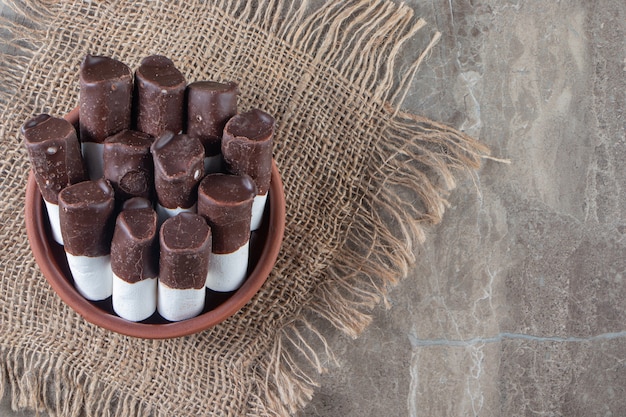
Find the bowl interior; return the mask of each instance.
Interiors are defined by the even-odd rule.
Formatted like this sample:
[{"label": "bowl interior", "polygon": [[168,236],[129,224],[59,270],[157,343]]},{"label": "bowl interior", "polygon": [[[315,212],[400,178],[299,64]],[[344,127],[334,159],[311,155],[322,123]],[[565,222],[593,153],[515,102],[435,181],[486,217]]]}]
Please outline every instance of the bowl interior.
[{"label": "bowl interior", "polygon": [[[174,338],[195,333],[217,324],[233,315],[255,295],[266,280],[276,261],[284,233],[285,213],[285,203],[282,182],[275,162],[273,162],[270,189],[262,226],[259,230],[252,232],[250,240],[250,259],[247,279],[238,290],[228,293],[219,293],[208,290],[204,311],[196,317],[178,322],[167,322],[156,313],[151,317],[141,322],[131,322],[118,317],[113,311],[110,299],[100,302],[91,302],[83,298],[74,287],[63,247],[55,242],[50,229],[45,206],[32,172],[29,176],[26,193],[25,215],[28,238],[36,260],[46,279],[63,301],[91,323],[118,333],[141,338]],[[73,122],[77,121],[77,113],[72,112],[66,117]]]}]

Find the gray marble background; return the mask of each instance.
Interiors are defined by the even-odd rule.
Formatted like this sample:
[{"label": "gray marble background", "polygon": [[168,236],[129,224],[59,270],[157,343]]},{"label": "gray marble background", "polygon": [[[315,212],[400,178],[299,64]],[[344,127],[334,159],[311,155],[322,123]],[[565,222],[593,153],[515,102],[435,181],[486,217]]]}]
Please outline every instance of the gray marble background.
[{"label": "gray marble background", "polygon": [[[311,403],[302,414],[307,417],[328,416],[626,416],[626,170],[623,162],[626,158],[626,2],[622,0],[445,0],[408,2],[429,24],[425,31],[439,30],[443,37],[421,69],[404,104],[407,109],[460,128],[492,147],[493,156],[511,159],[511,165],[487,161],[476,177],[463,180],[449,198],[450,206],[441,224],[429,229],[426,244],[418,250],[418,263],[405,280],[389,292],[391,309],[377,309],[372,326],[356,341],[330,330],[329,337],[340,366],[329,366]],[[12,413],[6,397],[0,403],[0,416],[32,416],[29,412]],[[414,39],[414,48],[424,46],[422,34]]]},{"label": "gray marble background", "polygon": [[429,59],[421,69],[406,104],[411,110],[459,127],[490,146],[495,156],[511,159],[510,166],[487,161],[475,179],[462,182],[450,198],[451,205],[441,225],[432,228],[411,275],[390,293],[392,309],[377,311],[373,325],[355,341],[337,335],[334,341],[341,365],[327,373],[305,416],[626,416],[626,136],[626,4],[623,0],[571,1],[434,0],[409,2],[444,36]]}]

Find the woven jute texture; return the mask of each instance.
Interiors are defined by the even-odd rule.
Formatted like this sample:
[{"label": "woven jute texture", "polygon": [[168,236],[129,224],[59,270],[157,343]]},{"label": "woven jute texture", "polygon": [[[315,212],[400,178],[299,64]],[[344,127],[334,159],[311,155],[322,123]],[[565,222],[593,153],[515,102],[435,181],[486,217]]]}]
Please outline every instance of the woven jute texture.
[{"label": "woven jute texture", "polygon": [[[407,274],[417,245],[424,239],[423,226],[440,221],[456,174],[477,169],[488,150],[457,130],[400,110],[403,98],[420,64],[437,41],[438,33],[404,6],[377,0],[351,0],[312,5],[282,1],[163,2],[79,1],[57,3],[24,1],[12,4],[18,17],[0,22],[7,43],[0,66],[0,180],[2,197],[0,231],[0,395],[8,391],[14,408],[30,407],[61,416],[243,416],[288,415],[296,413],[311,399],[318,375],[333,356],[324,335],[336,328],[355,338],[367,325],[371,309],[383,301],[386,288]],[[286,235],[276,267],[259,293],[238,313],[218,326],[191,336],[169,340],[145,340],[122,336],[91,325],[66,306],[48,285],[35,262],[26,237],[23,212],[28,163],[18,130],[26,118],[42,112],[60,116],[78,104],[78,65],[86,53],[110,55],[136,68],[142,57],[157,53],[171,57],[189,80],[237,80],[241,89],[240,110],[261,107],[278,119],[274,155],[282,175],[287,201]],[[407,40],[424,39],[420,50],[404,52]],[[399,65],[396,57],[413,53],[412,63]]]}]

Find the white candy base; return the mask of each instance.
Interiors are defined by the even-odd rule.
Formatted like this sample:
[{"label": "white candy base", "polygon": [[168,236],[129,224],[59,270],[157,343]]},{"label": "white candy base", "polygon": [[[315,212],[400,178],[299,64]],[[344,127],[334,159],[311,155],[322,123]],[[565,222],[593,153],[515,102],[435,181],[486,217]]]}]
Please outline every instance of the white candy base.
[{"label": "white candy base", "polygon": [[168,218],[173,217],[180,213],[185,212],[195,213],[197,212],[196,208],[198,204],[194,204],[191,208],[176,208],[172,209],[166,208],[157,203],[156,207],[156,211],[158,219],[159,228]]},{"label": "white candy base", "polygon": [[165,319],[171,321],[180,321],[194,317],[201,313],[204,307],[206,295],[206,288],[196,289],[179,289],[171,288],[159,281],[158,284],[158,295],[157,308],[160,315]]},{"label": "white candy base", "polygon": [[254,231],[260,228],[262,221],[264,211],[269,191],[263,195],[258,195],[254,197],[252,209],[251,227],[250,231]]},{"label": "white candy base", "polygon": [[112,300],[113,310],[121,317],[127,320],[135,322],[144,320],[151,316],[156,310],[157,306],[157,278],[148,278],[134,283],[130,283],[124,280],[113,273],[112,290]]},{"label": "white candy base", "polygon": [[214,291],[221,292],[228,292],[233,291],[239,288],[245,280],[247,272],[249,256],[249,242],[247,242],[233,253],[225,254],[219,254],[211,253],[209,263],[209,271],[207,275],[206,287]]},{"label": "white candy base", "polygon": [[59,207],[57,204],[51,203],[45,200],[44,200],[48,215],[51,229],[54,240],[61,245],[63,245],[63,240],[61,232],[59,214]]},{"label": "white candy base", "polygon": [[88,300],[93,301],[98,301],[106,299],[112,295],[112,272],[111,268],[110,255],[97,257],[77,256],[70,254],[66,252],[66,254],[70,270],[74,279],[75,287],[82,296]]},{"label": "white candy base", "polygon": [[81,145],[83,157],[88,173],[90,179],[95,180],[104,177],[103,159],[104,143],[84,142]]},{"label": "white candy base", "polygon": [[204,170],[205,174],[217,173],[222,171],[222,154],[212,156],[208,156],[204,158]]}]

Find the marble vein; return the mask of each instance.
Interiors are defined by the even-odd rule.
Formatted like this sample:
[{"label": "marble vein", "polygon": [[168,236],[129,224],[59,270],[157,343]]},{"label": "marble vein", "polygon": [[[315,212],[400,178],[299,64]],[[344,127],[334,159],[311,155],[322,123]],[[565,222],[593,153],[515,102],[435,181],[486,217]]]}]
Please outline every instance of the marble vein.
[{"label": "marble vein", "polygon": [[566,337],[554,336],[537,336],[518,333],[513,333],[503,332],[491,337],[478,337],[467,339],[421,339],[409,334],[408,336],[412,347],[436,347],[440,346],[451,347],[463,347],[488,344],[501,342],[507,340],[522,340],[536,342],[577,343],[603,341],[626,338],[626,331],[621,331],[617,332],[611,332],[585,337],[570,336]]}]

